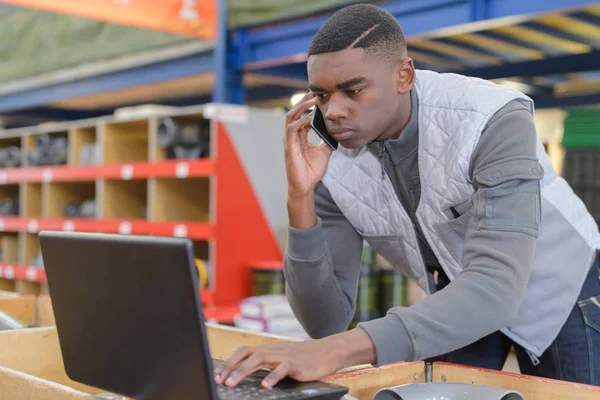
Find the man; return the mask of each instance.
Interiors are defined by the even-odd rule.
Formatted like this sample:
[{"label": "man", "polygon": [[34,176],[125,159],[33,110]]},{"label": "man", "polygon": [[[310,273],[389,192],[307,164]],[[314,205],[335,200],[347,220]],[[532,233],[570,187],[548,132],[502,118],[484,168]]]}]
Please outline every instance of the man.
[{"label": "man", "polygon": [[[363,363],[379,364],[436,358],[462,364],[501,369],[511,346],[515,346],[522,373],[600,385],[600,289],[596,251],[600,246],[598,226],[564,180],[556,175],[534,129],[532,100],[521,93],[486,81],[458,75],[416,71],[407,53],[403,32],[394,17],[374,5],[349,6],[336,13],[317,33],[309,49],[308,73],[311,92],[288,113],[285,148],[288,185],[289,241],[285,262],[287,295],[297,317],[313,339],[305,342],[238,349],[216,374],[216,382],[235,386],[244,376],[260,368],[273,369],[263,383],[268,388],[287,375],[300,380],[320,379],[343,367]],[[415,280],[430,296],[410,307],[392,307],[385,316],[344,332],[353,317],[363,238],[398,269]],[[316,104],[323,113],[328,130],[341,145],[334,153],[324,145],[316,146],[307,141],[310,119],[302,113]]]}]

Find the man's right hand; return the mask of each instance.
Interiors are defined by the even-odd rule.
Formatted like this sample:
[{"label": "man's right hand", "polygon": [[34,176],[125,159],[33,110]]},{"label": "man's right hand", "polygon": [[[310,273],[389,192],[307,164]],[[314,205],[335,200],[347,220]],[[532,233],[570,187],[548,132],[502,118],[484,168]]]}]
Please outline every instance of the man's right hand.
[{"label": "man's right hand", "polygon": [[288,112],[286,120],[286,132],[284,142],[286,167],[288,186],[288,210],[290,218],[290,225],[295,228],[304,229],[313,226],[316,220],[316,216],[314,208],[314,190],[317,183],[324,177],[332,151],[327,144],[315,145],[308,140],[308,134],[311,128],[310,124],[311,116],[301,116],[305,111],[316,105],[316,99],[314,93],[309,93]]}]

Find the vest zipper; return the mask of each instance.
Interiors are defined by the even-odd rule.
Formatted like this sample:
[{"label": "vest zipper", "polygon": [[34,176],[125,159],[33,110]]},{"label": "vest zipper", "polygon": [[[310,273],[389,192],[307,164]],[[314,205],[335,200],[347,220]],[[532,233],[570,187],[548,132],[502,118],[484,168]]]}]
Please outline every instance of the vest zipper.
[{"label": "vest zipper", "polygon": [[531,352],[532,351],[526,350],[526,352],[530,359],[534,367],[540,364],[540,360]]},{"label": "vest zipper", "polygon": [[380,141],[376,143],[378,144],[379,157],[381,165],[381,179],[383,180],[385,177],[385,160],[386,154],[385,149],[385,145],[384,141]]},{"label": "vest zipper", "polygon": [[[427,270],[419,243],[419,238],[425,242],[427,246],[429,246],[428,242],[422,236],[421,230],[417,228],[417,223],[419,223],[410,216],[415,214],[411,212],[407,212],[405,207],[409,207],[409,201],[400,194],[404,192],[397,187],[401,182],[395,165],[392,164],[392,167],[389,176],[397,198],[411,223],[417,244],[417,250],[420,262],[424,269],[425,276],[427,276]],[[385,177],[386,158],[390,157],[385,147],[385,141],[378,141],[377,144],[379,158],[381,165],[381,179],[383,180]],[[428,284],[427,293],[430,294],[430,289]]]}]

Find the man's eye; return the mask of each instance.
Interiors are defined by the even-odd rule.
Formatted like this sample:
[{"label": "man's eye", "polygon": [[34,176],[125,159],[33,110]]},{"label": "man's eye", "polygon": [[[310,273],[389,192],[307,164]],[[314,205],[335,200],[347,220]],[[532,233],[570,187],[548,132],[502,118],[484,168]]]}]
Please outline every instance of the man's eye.
[{"label": "man's eye", "polygon": [[351,95],[355,95],[359,94],[362,90],[363,89],[351,89],[353,90],[349,90],[348,89],[347,94]]},{"label": "man's eye", "polygon": [[323,99],[327,97],[327,94],[325,93],[317,93],[315,96],[320,99]]}]

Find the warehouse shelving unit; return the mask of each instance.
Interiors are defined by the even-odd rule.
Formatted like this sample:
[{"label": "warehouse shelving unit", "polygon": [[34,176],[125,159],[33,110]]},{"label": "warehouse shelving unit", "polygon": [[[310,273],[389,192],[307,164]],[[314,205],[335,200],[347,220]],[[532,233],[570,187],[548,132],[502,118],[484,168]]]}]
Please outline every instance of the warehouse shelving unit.
[{"label": "warehouse shelving unit", "polygon": [[[243,164],[244,152],[256,152],[262,147],[259,140],[254,147],[236,147],[234,136],[248,136],[273,135],[278,126],[269,127],[252,121],[284,119],[283,114],[218,105],[183,108],[169,113],[123,120],[111,117],[1,132],[0,147],[18,144],[22,150],[22,167],[0,169],[0,199],[11,197],[18,198],[19,206],[18,215],[0,215],[2,261],[0,268],[0,290],[12,290],[27,294],[48,293],[44,269],[34,263],[39,252],[37,233],[43,230],[52,230],[185,237],[193,241],[196,257],[204,261],[208,267],[209,285],[200,291],[209,316],[222,321],[230,321],[239,301],[251,292],[249,264],[255,260],[280,261],[282,257],[281,247],[273,228],[263,213],[263,207]],[[180,122],[191,121],[209,131],[210,152],[208,157],[197,159],[168,159],[158,140],[159,119],[168,117]],[[44,166],[29,166],[29,154],[41,134],[68,137],[68,165]],[[279,157],[264,154],[262,174],[269,175],[278,183],[284,179],[283,172],[272,172],[278,167]],[[94,199],[93,215],[82,218],[66,215],[68,206]],[[98,159],[97,165],[79,165],[82,144],[96,144]],[[227,112],[246,114],[246,121],[228,122]],[[211,119],[204,114],[207,109],[217,117]],[[240,197],[244,205],[237,205]]]}]

